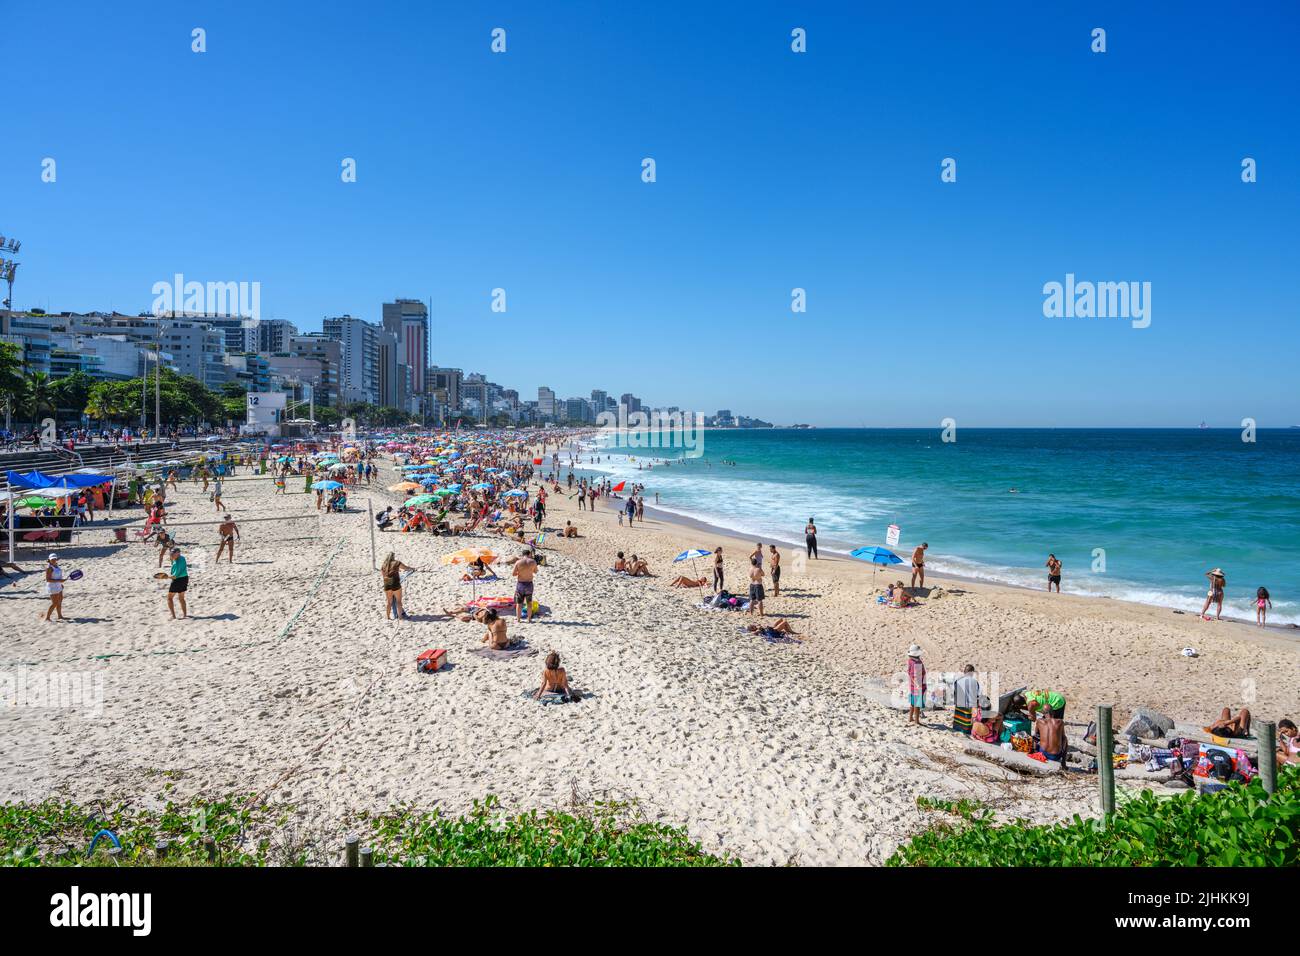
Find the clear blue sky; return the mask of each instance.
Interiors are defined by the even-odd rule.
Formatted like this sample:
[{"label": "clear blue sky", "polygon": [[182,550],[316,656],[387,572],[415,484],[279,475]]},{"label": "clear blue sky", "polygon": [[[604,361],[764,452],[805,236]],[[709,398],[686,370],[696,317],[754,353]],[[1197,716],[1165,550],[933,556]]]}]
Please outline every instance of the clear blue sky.
[{"label": "clear blue sky", "polygon": [[[1300,74],[1295,57],[1300,17],[1291,1],[1232,8],[1214,4],[955,4],[938,7],[823,3],[8,3],[0,42],[8,104],[0,160],[0,232],[24,239],[17,307],[148,310],[151,284],[179,272],[199,281],[260,281],[263,315],[318,330],[322,316],[349,313],[376,321],[385,298],[433,298],[435,362],[477,371],[532,398],[541,383],[568,397],[598,387],[708,411],[723,407],[778,421],[857,425],[1091,425],[1300,424],[1295,385],[1300,328],[1296,232],[1300,217]],[[1135,331],[1122,319],[1045,319],[1041,286],[1070,272],[1085,280],[1152,282],[1152,327]],[[1106,28],[1108,53],[1089,52],[1091,28]],[[791,28],[808,30],[808,53],[790,52]],[[790,289],[807,289],[808,313],[790,312]],[[358,183],[340,182],[341,158],[357,159]],[[507,54],[489,52],[492,28],[507,29]],[[58,183],[40,182],[42,157],[57,159]],[[489,311],[492,288],[507,289],[508,313]],[[958,182],[940,183],[942,158],[958,160]],[[1259,182],[1241,183],[1240,161],[1258,160]],[[190,52],[193,27],[206,28],[208,53]],[[641,183],[641,159],[657,160],[658,182]]]}]

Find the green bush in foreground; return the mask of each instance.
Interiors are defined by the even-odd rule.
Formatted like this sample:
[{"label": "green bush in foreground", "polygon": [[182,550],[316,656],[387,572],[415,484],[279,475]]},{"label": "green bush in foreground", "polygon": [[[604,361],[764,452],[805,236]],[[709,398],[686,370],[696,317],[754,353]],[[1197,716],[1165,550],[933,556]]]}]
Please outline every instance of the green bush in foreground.
[{"label": "green bush in foreground", "polygon": [[1100,820],[1074,817],[1072,822],[1043,826],[1024,824],[995,825],[991,813],[963,800],[960,804],[919,798],[918,806],[950,813],[956,820],[940,822],[902,846],[887,862],[892,866],[1295,866],[1300,864],[1300,766],[1279,767],[1277,792],[1269,797],[1258,781],[1202,796],[1190,790],[1164,799],[1147,790],[1120,807],[1104,829]]},{"label": "green bush in foreground", "polygon": [[376,860],[391,865],[424,866],[629,866],[642,867],[739,865],[739,861],[709,855],[681,829],[629,819],[626,804],[596,803],[594,809],[577,815],[553,810],[509,816],[500,811],[494,797],[487,798],[466,815],[452,818],[437,811],[420,813],[403,807],[375,818]]},{"label": "green bush in foreground", "polygon": [[[344,839],[340,832],[337,845],[320,848],[299,839],[285,827],[286,812],[255,805],[246,795],[214,799],[195,798],[186,803],[168,802],[161,811],[119,804],[88,809],[73,803],[51,799],[38,803],[6,803],[0,807],[0,866],[158,866],[154,846],[164,840],[170,844],[163,866],[236,866],[303,865],[312,862],[337,864]],[[603,803],[571,813],[548,811],[509,816],[500,811],[495,798],[489,797],[464,816],[452,817],[400,807],[375,817],[362,841],[376,844],[375,862],[396,866],[705,866],[738,865],[737,861],[708,855],[680,829],[633,819],[626,804]],[[121,853],[109,854],[111,842],[103,839],[92,857],[86,852],[97,831],[110,830],[121,840]]]}]

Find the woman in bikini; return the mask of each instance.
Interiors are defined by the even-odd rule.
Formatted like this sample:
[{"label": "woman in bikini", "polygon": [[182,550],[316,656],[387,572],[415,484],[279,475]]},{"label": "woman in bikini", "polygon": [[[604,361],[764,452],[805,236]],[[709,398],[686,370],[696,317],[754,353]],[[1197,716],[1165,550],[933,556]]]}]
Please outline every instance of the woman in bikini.
[{"label": "woman in bikini", "polygon": [[394,553],[390,552],[381,566],[381,572],[385,599],[386,619],[403,618],[405,614],[402,602],[402,589],[401,572],[417,570],[407,566],[396,558]]},{"label": "woman in bikini", "polygon": [[1201,612],[1202,619],[1208,620],[1208,609],[1212,603],[1216,605],[1216,620],[1221,619],[1222,606],[1226,584],[1226,578],[1220,568],[1215,568],[1205,573],[1210,582],[1210,587],[1207,592],[1207,596]]},{"label": "woman in bikini", "polygon": [[545,693],[558,693],[564,696],[566,700],[576,700],[580,695],[569,687],[566,670],[560,666],[560,657],[557,652],[552,651],[547,656],[540,686],[534,695],[534,699],[540,699]]},{"label": "woman in bikini", "polygon": [[482,614],[481,620],[488,628],[481,642],[488,644],[489,648],[495,650],[503,650],[508,648],[510,643],[507,634],[505,619],[501,617],[495,609],[487,608]]}]

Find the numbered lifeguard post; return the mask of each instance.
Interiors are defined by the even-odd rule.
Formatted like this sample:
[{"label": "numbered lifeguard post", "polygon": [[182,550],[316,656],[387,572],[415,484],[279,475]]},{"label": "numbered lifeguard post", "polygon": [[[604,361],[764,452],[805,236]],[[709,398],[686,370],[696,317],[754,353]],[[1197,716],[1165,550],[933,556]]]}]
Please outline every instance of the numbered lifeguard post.
[{"label": "numbered lifeguard post", "polygon": [[242,430],[251,433],[264,433],[271,437],[281,437],[281,426],[287,405],[287,393],[280,391],[274,392],[249,392],[246,396],[246,422]]}]

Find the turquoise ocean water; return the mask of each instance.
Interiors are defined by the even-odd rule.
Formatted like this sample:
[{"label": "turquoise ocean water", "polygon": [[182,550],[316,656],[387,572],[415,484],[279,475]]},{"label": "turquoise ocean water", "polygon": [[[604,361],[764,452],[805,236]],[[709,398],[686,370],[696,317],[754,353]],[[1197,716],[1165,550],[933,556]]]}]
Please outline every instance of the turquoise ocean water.
[{"label": "turquoise ocean water", "polygon": [[[861,545],[883,545],[889,523],[901,527],[900,557],[922,540],[930,543],[928,563],[937,571],[1010,584],[1043,587],[1048,552],[1064,561],[1063,590],[1198,611],[1206,589],[1205,570],[1222,566],[1228,583],[1224,614],[1253,619],[1255,588],[1266,585],[1275,605],[1269,623],[1300,623],[1300,429],[1261,429],[1249,444],[1236,429],[959,429],[956,442],[944,443],[937,428],[706,431],[702,458],[679,462],[668,453],[604,449],[598,470],[647,484],[647,504],[659,493],[661,509],[762,540],[801,541],[806,518],[815,516],[822,548],[844,552]],[[657,454],[673,462],[639,470]],[[1093,552],[1104,551],[1104,572]]]}]

